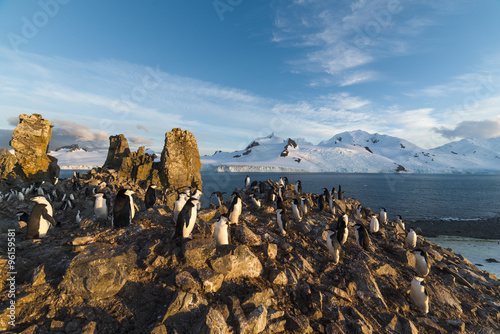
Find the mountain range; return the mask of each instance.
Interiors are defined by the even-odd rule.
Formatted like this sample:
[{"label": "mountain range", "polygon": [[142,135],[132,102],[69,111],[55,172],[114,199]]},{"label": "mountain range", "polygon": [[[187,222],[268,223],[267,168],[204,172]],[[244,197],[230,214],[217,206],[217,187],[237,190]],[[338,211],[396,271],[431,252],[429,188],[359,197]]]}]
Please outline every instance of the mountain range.
[{"label": "mountain range", "polygon": [[300,172],[335,172],[358,173],[390,173],[394,172],[409,173],[500,173],[500,137],[488,139],[464,139],[431,149],[424,149],[406,140],[382,134],[373,134],[360,130],[340,133],[327,140],[315,145],[301,138],[297,139],[283,139],[272,134],[266,137],[258,138],[251,142],[245,149],[233,152],[227,152],[217,151],[213,156],[202,156],[201,161],[204,169],[211,169],[220,171],[247,172],[295,171]]}]

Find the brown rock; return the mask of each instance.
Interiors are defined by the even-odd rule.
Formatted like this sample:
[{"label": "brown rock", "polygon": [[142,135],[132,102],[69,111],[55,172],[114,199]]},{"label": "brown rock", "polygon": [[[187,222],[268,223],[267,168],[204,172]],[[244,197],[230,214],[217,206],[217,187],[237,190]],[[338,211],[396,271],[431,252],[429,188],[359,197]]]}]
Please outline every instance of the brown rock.
[{"label": "brown rock", "polygon": [[257,277],[261,275],[263,268],[259,260],[249,249],[246,245],[233,246],[229,244],[221,253],[213,257],[210,261],[211,266],[215,272],[224,274],[226,279],[238,278],[241,277]]},{"label": "brown rock", "polygon": [[65,274],[63,280],[60,285],[61,289],[69,294],[79,295],[85,298],[108,298],[115,295],[123,287],[135,265],[137,256],[133,249],[113,246],[108,244],[100,243],[96,243],[88,246],[72,260],[70,265]]},{"label": "brown rock", "polygon": [[171,303],[164,316],[162,322],[166,325],[168,332],[170,332],[169,327],[183,328],[180,332],[184,332],[191,328],[196,319],[200,317],[204,312],[208,302],[201,295],[193,293],[178,291],[174,296]]},{"label": "brown rock", "polygon": [[313,330],[310,325],[307,317],[303,315],[298,316],[288,317],[286,324],[286,329],[291,333],[309,333],[313,332]]},{"label": "brown rock", "polygon": [[262,244],[262,241],[260,237],[254,233],[246,226],[242,224],[241,225],[237,225],[235,229],[235,238],[241,243],[250,246],[258,246]]},{"label": "brown rock", "polygon": [[216,244],[215,239],[211,238],[203,238],[201,239],[195,239],[184,243],[182,248],[184,257],[186,261],[186,264],[196,269],[206,267],[206,261],[215,253],[216,249]]},{"label": "brown rock", "polygon": [[216,309],[212,307],[209,307],[206,313],[202,317],[201,322],[196,326],[197,328],[192,332],[203,334],[224,334],[229,333],[229,328],[222,314]]},{"label": "brown rock", "polygon": [[199,284],[188,271],[184,271],[178,274],[177,274],[175,278],[176,286],[180,289],[184,291],[196,292],[199,290],[200,286]]},{"label": "brown rock", "polygon": [[[47,153],[52,133],[53,124],[44,119],[38,114],[26,115],[22,113],[19,117],[19,123],[14,131],[10,145],[15,151],[16,162],[13,156],[9,155],[5,155],[1,158],[0,163],[2,168],[1,177],[8,177],[13,178],[20,177],[29,182],[45,180],[50,180],[59,175],[59,168],[57,165],[57,159],[48,156]],[[16,175],[12,174],[14,171]]]},{"label": "brown rock", "polygon": [[202,284],[202,288],[204,293],[213,293],[218,291],[223,283],[224,277],[222,274],[219,274],[208,268],[203,268],[199,270],[198,271],[198,275]]},{"label": "brown rock", "polygon": [[177,197],[177,189],[187,187],[202,189],[202,182],[200,172],[201,165],[199,152],[196,140],[193,134],[188,131],[183,131],[179,128],[175,128],[170,132],[166,133],[165,138],[165,144],[161,155],[160,172],[160,179],[165,189],[169,189],[174,190],[167,195],[167,204],[172,210]]},{"label": "brown rock", "polygon": [[119,134],[121,135],[110,136],[109,141],[110,139],[110,145],[108,149],[108,153],[107,158],[103,166],[103,168],[113,169],[118,171],[121,167],[123,159],[130,156],[130,151],[127,140],[123,134]]}]

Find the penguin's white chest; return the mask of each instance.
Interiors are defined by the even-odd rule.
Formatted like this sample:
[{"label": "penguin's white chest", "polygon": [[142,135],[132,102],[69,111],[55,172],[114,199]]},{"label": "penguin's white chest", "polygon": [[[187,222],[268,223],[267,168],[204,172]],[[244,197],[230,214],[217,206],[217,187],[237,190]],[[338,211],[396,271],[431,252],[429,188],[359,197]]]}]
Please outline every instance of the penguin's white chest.
[{"label": "penguin's white chest", "polygon": [[214,232],[214,236],[216,240],[217,245],[225,245],[229,244],[228,235],[228,225],[220,221],[216,223],[216,224]]},{"label": "penguin's white chest", "polygon": [[94,211],[95,215],[99,218],[103,218],[107,217],[108,213],[107,206],[105,203],[105,201],[102,197],[98,197],[95,202]]},{"label": "penguin's white chest", "polygon": [[39,238],[41,238],[45,237],[48,231],[51,226],[50,222],[45,219],[42,217],[40,217],[39,225],[38,228],[38,232]]}]

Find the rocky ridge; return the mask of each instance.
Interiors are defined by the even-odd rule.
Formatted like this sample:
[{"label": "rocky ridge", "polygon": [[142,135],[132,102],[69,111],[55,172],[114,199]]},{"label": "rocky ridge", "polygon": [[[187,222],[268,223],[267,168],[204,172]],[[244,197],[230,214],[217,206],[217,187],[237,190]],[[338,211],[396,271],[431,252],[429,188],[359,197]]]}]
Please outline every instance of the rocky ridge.
[{"label": "rocky ridge", "polygon": [[[248,195],[256,190],[248,188],[240,191],[245,203],[238,225],[231,227],[231,245],[216,246],[212,236],[217,215],[227,211],[227,207],[202,209],[199,213],[192,241],[175,241],[171,239],[174,228],[171,211],[165,204],[146,210],[143,202],[144,190],[132,181],[116,179],[116,171],[95,169],[76,178],[61,181],[55,186],[45,183],[46,190],[72,193],[75,197],[74,207],[64,211],[56,200],[53,204],[56,219],[63,227],[50,230],[47,238],[39,240],[25,240],[25,225],[9,220],[19,210],[27,211],[31,206],[26,202],[0,203],[1,242],[7,241],[6,226],[16,228],[16,328],[7,325],[6,246],[2,244],[0,316],[0,330],[29,333],[59,332],[64,333],[267,333],[492,333],[500,331],[500,284],[497,277],[479,269],[463,257],[419,237],[417,246],[427,251],[432,263],[431,273],[425,279],[430,300],[430,313],[424,314],[413,306],[408,293],[411,280],[415,274],[413,253],[404,247],[405,232],[392,223],[382,226],[380,232],[369,235],[372,242],[370,252],[363,251],[357,246],[352,225],[357,221],[369,226],[367,219],[355,217],[356,199],[335,200],[337,210],[350,213],[349,239],[343,248],[340,263],[334,266],[325,241],[327,229],[336,229],[337,217],[316,208],[301,222],[292,221],[292,229],[284,236],[277,230],[275,208],[267,201],[259,210],[252,207]],[[98,220],[93,217],[91,189],[95,188],[108,193],[112,199],[115,190],[123,186],[137,190],[134,199],[140,209],[131,225],[125,229],[111,230],[109,220]],[[285,192],[285,207],[291,208],[292,187]],[[82,219],[78,224],[74,218],[79,209]]]}]

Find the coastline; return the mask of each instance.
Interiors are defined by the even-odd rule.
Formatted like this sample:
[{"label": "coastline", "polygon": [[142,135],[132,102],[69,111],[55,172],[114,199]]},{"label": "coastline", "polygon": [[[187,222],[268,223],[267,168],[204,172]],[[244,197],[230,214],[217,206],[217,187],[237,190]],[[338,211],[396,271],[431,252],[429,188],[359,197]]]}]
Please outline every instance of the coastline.
[{"label": "coastline", "polygon": [[444,235],[453,236],[467,237],[479,239],[500,239],[500,217],[491,218],[482,220],[458,220],[454,221],[442,220],[419,220],[407,223],[407,226],[415,228],[421,228],[423,237],[436,237]]}]

